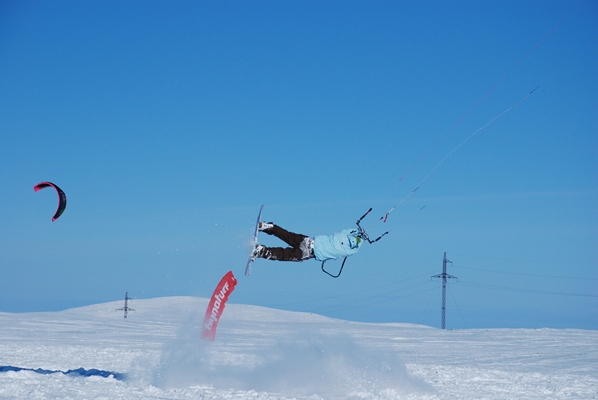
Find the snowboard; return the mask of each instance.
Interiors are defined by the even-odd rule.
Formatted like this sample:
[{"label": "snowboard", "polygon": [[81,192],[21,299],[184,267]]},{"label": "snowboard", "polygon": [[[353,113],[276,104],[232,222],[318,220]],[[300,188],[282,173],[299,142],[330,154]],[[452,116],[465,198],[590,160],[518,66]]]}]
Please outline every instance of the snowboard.
[{"label": "snowboard", "polygon": [[249,256],[245,271],[245,276],[249,276],[251,272],[251,266],[253,261],[252,258],[252,254],[254,246],[257,244],[257,240],[259,229],[258,231],[260,220],[261,222],[261,215],[264,205],[261,205],[258,215],[255,227],[254,234],[251,245],[252,246],[250,255]]}]

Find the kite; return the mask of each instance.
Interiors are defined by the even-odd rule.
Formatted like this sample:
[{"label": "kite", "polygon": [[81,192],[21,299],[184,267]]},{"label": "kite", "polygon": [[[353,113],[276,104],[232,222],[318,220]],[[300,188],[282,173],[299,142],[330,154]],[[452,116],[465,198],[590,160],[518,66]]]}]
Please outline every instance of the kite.
[{"label": "kite", "polygon": [[66,207],[67,202],[65,193],[57,186],[50,182],[41,182],[34,186],[35,193],[36,192],[47,187],[53,187],[57,191],[58,195],[59,202],[58,203],[58,207],[53,217],[52,216],[52,221],[56,220],[61,216],[64,211]]}]

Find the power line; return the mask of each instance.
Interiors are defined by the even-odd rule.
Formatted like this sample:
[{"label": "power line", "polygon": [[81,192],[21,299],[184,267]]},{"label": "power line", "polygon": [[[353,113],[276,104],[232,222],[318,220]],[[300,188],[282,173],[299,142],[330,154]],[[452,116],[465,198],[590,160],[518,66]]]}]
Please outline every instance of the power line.
[{"label": "power line", "polygon": [[467,330],[468,328],[468,327],[458,305],[450,287],[449,288],[449,293],[451,294],[451,298],[452,297],[456,307],[466,328]]},{"label": "power line", "polygon": [[455,267],[459,268],[489,272],[505,274],[535,277],[563,279],[590,280],[598,280],[598,278],[578,277],[561,276],[551,275],[532,274],[526,273],[511,272],[503,271],[492,270],[479,268],[469,267],[465,267],[457,265]]},{"label": "power line", "polygon": [[[425,276],[429,276],[430,272],[422,274],[416,276],[372,287],[355,291],[345,293],[337,295],[321,297],[312,299],[293,302],[285,303],[274,305],[274,307],[278,307],[301,304],[316,302],[324,300],[329,300],[338,298],[350,296],[383,288],[396,285],[399,283],[401,283],[416,279]],[[387,294],[394,293],[398,291],[408,289],[422,284],[418,284],[402,288],[392,290],[372,296],[367,297],[364,299],[368,299],[374,297],[379,297]],[[358,300],[352,300],[341,304],[348,304]]]},{"label": "power line", "polygon": [[422,319],[420,324],[424,324],[432,308],[433,307],[429,307],[429,306],[433,296],[435,300],[440,296],[437,292],[435,297],[432,293],[428,299],[428,301],[426,304],[425,309],[424,307],[425,313],[423,319]]},{"label": "power line", "polygon": [[[288,304],[295,304],[308,302],[318,300],[324,300],[330,298],[339,297],[378,289],[421,277],[429,275],[435,271],[431,271],[413,277],[386,283],[382,285],[375,286],[335,296],[328,296],[324,298],[320,298],[313,300],[308,300],[297,302],[293,302]],[[280,291],[272,291],[250,294],[247,298],[253,298],[270,297],[273,295],[285,295],[285,297],[290,297],[287,295],[294,293],[304,293],[304,288],[297,287],[296,289],[290,288]],[[410,270],[415,269],[419,269],[421,265],[428,264],[430,259],[420,260],[407,263],[401,263],[399,267],[404,268],[411,267]],[[388,275],[388,271],[385,269],[374,269],[367,275],[371,278],[374,278],[380,275],[384,275],[384,277],[378,280],[384,280]],[[314,284],[309,287],[312,289],[320,289],[327,290],[331,287],[327,280],[326,283],[318,284]],[[359,276],[354,278],[350,277],[345,278],[345,282],[359,281],[361,287],[363,277]],[[285,303],[280,305],[289,305]]]},{"label": "power line", "polygon": [[474,258],[493,260],[501,261],[518,262],[534,263],[545,264],[562,264],[581,265],[585,265],[598,267],[598,262],[580,262],[570,263],[569,261],[553,260],[524,259],[519,259],[498,257],[478,256],[474,256],[463,254],[458,253],[457,255],[461,257]]},{"label": "power line", "polygon": [[517,288],[484,284],[469,283],[460,281],[460,285],[465,286],[496,290],[513,292],[528,293],[540,294],[553,295],[566,296],[579,297],[583,297],[598,298],[598,295],[589,294],[571,293],[550,291],[527,289]]},{"label": "power line", "polygon": [[[427,282],[423,282],[413,285],[407,286],[377,294],[365,297],[362,297],[337,304],[331,307],[339,307],[344,306],[358,302],[362,302],[371,299],[377,299],[383,297],[387,297],[391,294],[403,291],[421,286],[427,284]],[[365,289],[354,292],[342,294],[334,296],[321,297],[316,299],[300,301],[282,304],[275,305],[275,307],[289,306],[298,304],[309,303],[325,300],[329,300],[350,295],[367,291],[371,290],[373,289]],[[393,284],[410,280],[420,277],[425,275],[420,275],[414,278],[405,279],[401,281],[392,283]],[[390,285],[390,284],[379,286],[381,287]],[[359,306],[365,305],[364,303]]]},{"label": "power line", "polygon": [[[386,302],[419,294],[434,290],[436,288],[429,288],[427,289],[403,295],[386,298],[375,301],[364,303],[362,298],[352,302],[361,301],[361,303],[353,306],[346,307],[346,303],[339,305],[320,308],[315,309],[311,312],[323,313],[324,312],[330,312],[342,310],[346,310],[358,308],[365,307]],[[369,298],[378,298],[382,296],[373,296]],[[414,285],[416,286],[422,286],[421,285]]]}]

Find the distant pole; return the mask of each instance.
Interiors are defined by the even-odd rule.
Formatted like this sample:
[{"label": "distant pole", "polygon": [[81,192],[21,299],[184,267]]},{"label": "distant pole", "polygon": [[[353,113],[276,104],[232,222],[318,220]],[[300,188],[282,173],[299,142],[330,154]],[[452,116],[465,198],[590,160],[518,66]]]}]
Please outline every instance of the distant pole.
[{"label": "distant pole", "polygon": [[446,258],[446,252],[444,252],[443,263],[443,270],[442,274],[432,276],[432,278],[442,278],[442,300],[441,323],[441,329],[446,329],[445,325],[446,315],[446,290],[447,278],[449,279],[454,278],[452,279],[457,279],[457,277],[447,274],[446,270],[447,268],[447,263],[453,263]]},{"label": "distant pole", "polygon": [[128,300],[130,300],[130,298],[128,296],[128,292],[126,292],[125,299],[124,307],[122,308],[116,309],[116,311],[124,311],[124,318],[127,318],[128,311],[136,311],[128,306]]}]

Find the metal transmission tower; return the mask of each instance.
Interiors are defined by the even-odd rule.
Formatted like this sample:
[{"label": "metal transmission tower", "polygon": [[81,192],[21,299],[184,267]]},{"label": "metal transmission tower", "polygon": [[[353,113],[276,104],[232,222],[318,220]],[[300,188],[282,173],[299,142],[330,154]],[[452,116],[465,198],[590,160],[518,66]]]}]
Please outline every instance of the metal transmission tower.
[{"label": "metal transmission tower", "polygon": [[457,277],[447,274],[446,270],[447,266],[447,262],[452,264],[452,262],[446,258],[446,252],[444,252],[443,263],[443,270],[442,274],[432,276],[432,278],[442,278],[442,302],[441,325],[441,329],[445,329],[446,309],[446,289],[447,279],[457,279]]},{"label": "metal transmission tower", "polygon": [[123,308],[116,309],[116,311],[124,311],[124,318],[127,318],[128,311],[136,311],[128,306],[128,300],[132,300],[128,297],[128,292],[126,292],[125,299],[125,303]]}]

